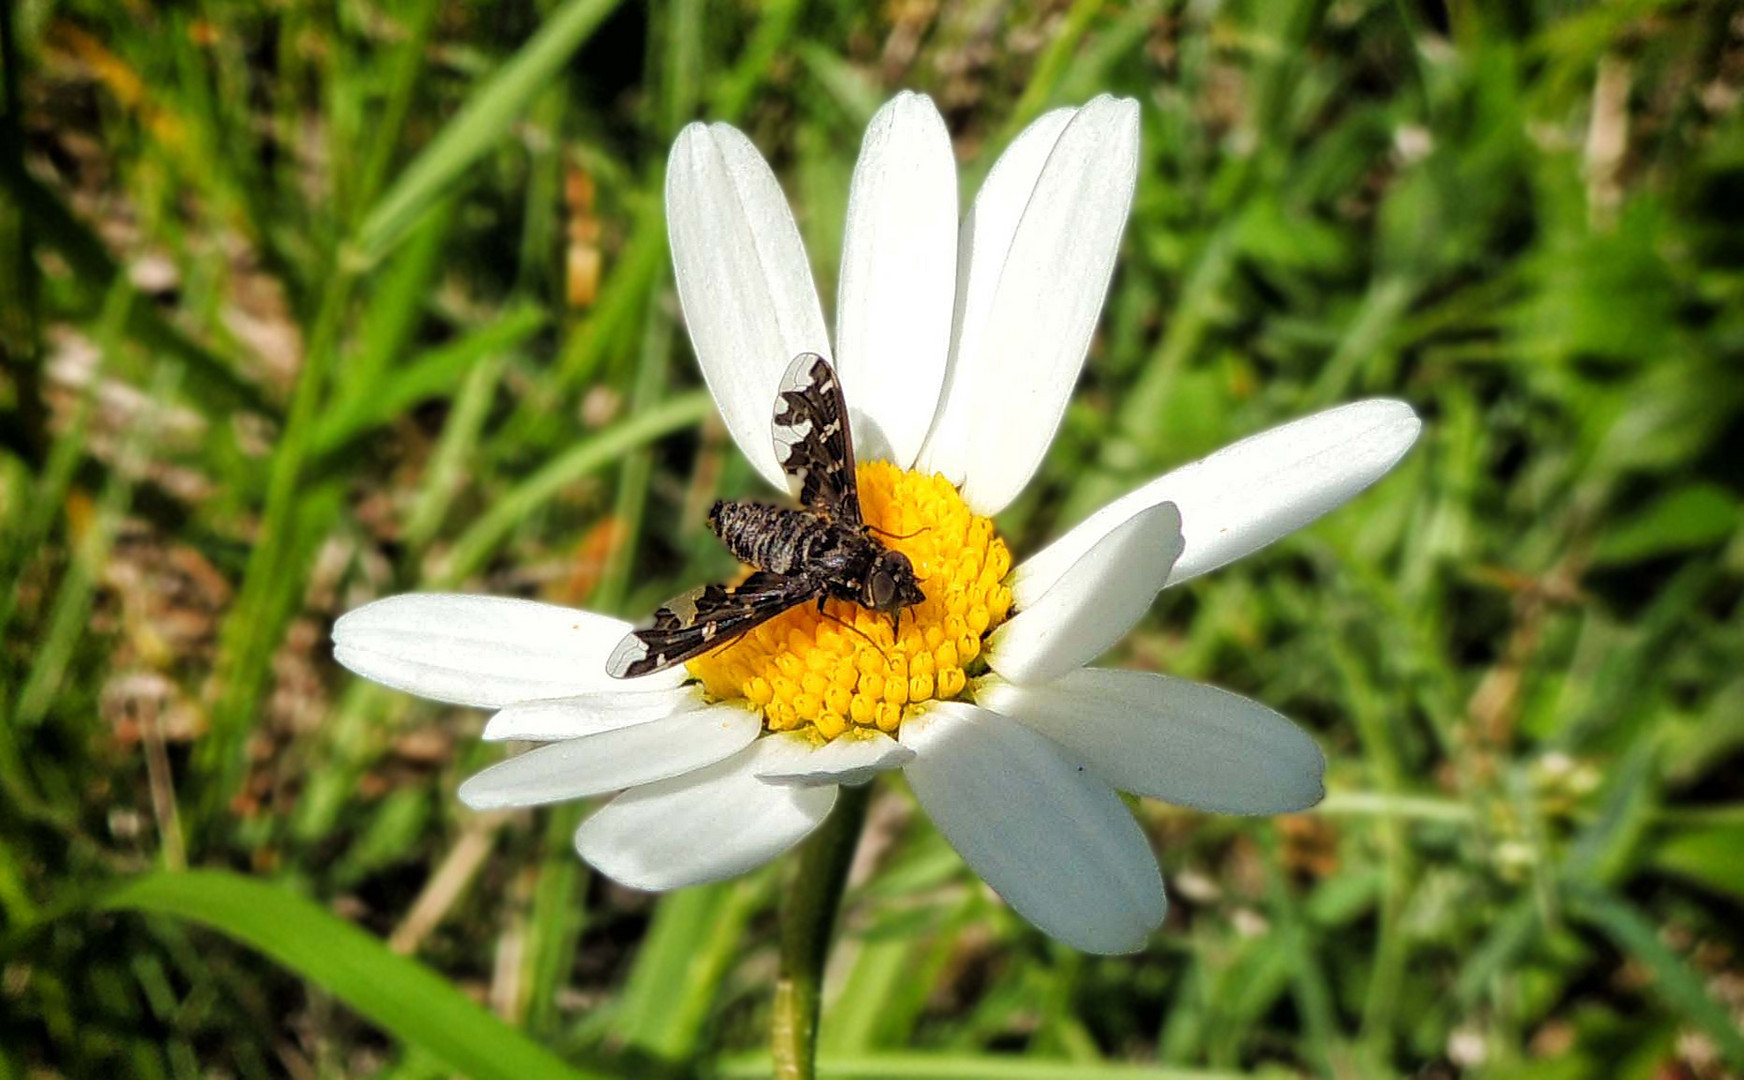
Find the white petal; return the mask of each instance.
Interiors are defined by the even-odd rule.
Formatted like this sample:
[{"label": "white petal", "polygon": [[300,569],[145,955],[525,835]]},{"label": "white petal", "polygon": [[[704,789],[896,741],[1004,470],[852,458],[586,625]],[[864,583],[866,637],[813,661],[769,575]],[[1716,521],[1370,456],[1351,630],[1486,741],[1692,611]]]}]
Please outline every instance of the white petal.
[{"label": "white petal", "polygon": [[[1083,363],[1101,311],[1136,184],[1139,136],[1138,107],[1134,101],[1103,96],[1088,103],[1065,123],[1029,191],[1020,186],[1021,167],[995,185],[991,176],[967,223],[973,259],[937,433],[938,453],[925,452],[926,466],[961,478],[964,497],[978,513],[993,514],[1008,504],[1028,482],[1050,444]],[[1019,204],[1021,215],[1004,246],[1001,226]],[[981,235],[983,217],[992,219],[986,240]],[[1018,164],[1028,166],[1033,143]]]},{"label": "white petal", "polygon": [[1119,798],[1101,780],[1069,760],[1054,744],[1018,723],[963,703],[944,703],[903,724],[900,738],[918,754],[905,771],[912,789],[940,831],[977,873],[1019,914],[1049,934],[1083,951],[1110,954],[1142,950],[1148,933],[1161,923],[1166,909],[1163,882],[1146,837]]},{"label": "white petal", "polygon": [[1265,814],[1295,812],[1316,804],[1323,796],[1324,758],[1311,736],[1272,709],[1230,692],[1186,680],[1139,671],[1083,669],[1041,686],[1020,687],[992,677],[976,686],[976,701],[990,710],[1014,718],[1049,737],[1117,789],[1218,813]]},{"label": "white petal", "polygon": [[880,731],[855,731],[821,744],[806,735],[796,732],[774,735],[766,738],[765,756],[755,775],[770,783],[856,785],[866,783],[878,772],[903,766],[914,758],[913,752]]},{"label": "white petal", "polygon": [[951,349],[938,415],[921,452],[919,467],[925,472],[941,472],[960,486],[965,474],[973,418],[973,372],[966,370],[966,361],[986,356],[978,347],[965,350],[965,331],[972,337],[984,333],[999,283],[1001,270],[1038,179],[1066,125],[1079,110],[1065,107],[1044,114],[1025,128],[1004,151],[986,177],[962,225],[957,253],[957,279]]},{"label": "white petal", "polygon": [[584,797],[643,784],[691,772],[731,756],[755,739],[761,728],[761,715],[734,704],[724,704],[542,746],[486,769],[465,781],[458,790],[461,801],[476,810],[532,805]]},{"label": "white petal", "polygon": [[931,424],[943,381],[951,330],[956,269],[957,197],[955,162],[945,125],[929,97],[903,92],[877,111],[868,127],[850,188],[836,319],[837,364],[849,410],[857,457],[862,461],[889,460],[905,469],[912,463]]},{"label": "white petal", "polygon": [[[496,708],[520,701],[558,697],[623,688],[605,672],[605,657],[631,627],[622,621],[587,612],[519,599],[451,594],[408,594],[379,600],[344,615],[334,624],[335,657],[348,668],[373,681],[440,701]],[[686,677],[682,668],[649,676],[637,688],[656,689],[676,687]]]},{"label": "white petal", "polygon": [[835,786],[809,787],[766,783],[755,776],[769,740],[763,739],[731,758],[696,773],[627,791],[592,815],[578,828],[574,842],[581,857],[611,878],[630,887],[654,891],[676,888],[729,878],[753,869],[794,845],[826,818],[839,793]]},{"label": "white petal", "polygon": [[777,379],[795,354],[812,350],[828,357],[829,346],[820,307],[798,230],[776,179],[748,139],[730,126],[692,124],[680,134],[669,157],[666,190],[668,226],[679,299],[703,375],[739,448],[763,476],[779,489],[785,482],[770,445],[769,432]]},{"label": "white petal", "polygon": [[1049,681],[1098,657],[1123,637],[1151,605],[1182,549],[1181,519],[1173,504],[1165,503],[1135,514],[1082,555],[1046,592],[1025,601],[1016,613],[988,639],[988,665],[1011,681],[1027,684]]},{"label": "white petal", "polygon": [[707,702],[699,686],[690,685],[674,689],[600,692],[569,697],[530,701],[513,704],[496,713],[487,724],[481,737],[485,740],[553,741],[578,738],[654,720],[701,708]]},{"label": "white petal", "polygon": [[1378,398],[1330,409],[1253,436],[1157,479],[1106,506],[1018,567],[1013,580],[1014,599],[1043,592],[1103,536],[1144,508],[1166,500],[1180,507],[1186,545],[1167,582],[1171,586],[1238,559],[1309,523],[1358,494],[1388,472],[1400,460],[1419,435],[1421,422],[1407,403]]}]

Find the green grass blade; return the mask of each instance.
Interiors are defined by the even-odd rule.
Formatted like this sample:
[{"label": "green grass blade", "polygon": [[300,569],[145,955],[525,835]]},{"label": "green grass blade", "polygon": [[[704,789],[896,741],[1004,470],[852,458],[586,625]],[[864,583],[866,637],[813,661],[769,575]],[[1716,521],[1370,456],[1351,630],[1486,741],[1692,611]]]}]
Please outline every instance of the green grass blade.
[{"label": "green grass blade", "polygon": [[[1012,1056],[897,1054],[860,1057],[826,1058],[818,1062],[818,1077],[876,1080],[1238,1080],[1252,1080],[1252,1074],[1165,1067],[1025,1060]],[[767,1058],[742,1058],[726,1062],[718,1075],[725,1078],[769,1076]]]},{"label": "green grass blade", "polygon": [[803,5],[797,0],[775,0],[761,6],[758,25],[736,62],[716,80],[709,111],[713,118],[731,123],[736,121],[747,107],[756,91],[769,77],[771,66],[793,38],[795,23]]},{"label": "green grass blade", "polygon": [[360,201],[367,202],[378,194],[387,174],[425,69],[425,57],[440,7],[439,0],[418,0],[401,12],[407,36],[395,51],[392,63],[391,89],[374,127],[377,137],[370,143],[358,188]]},{"label": "green grass blade", "polygon": [[544,853],[533,892],[522,972],[526,988],[524,1023],[529,1030],[543,1035],[555,1032],[560,1014],[558,996],[571,982],[578,942],[585,928],[588,912],[585,894],[592,872],[577,856],[571,839],[586,810],[585,803],[573,802],[552,808],[545,824]]},{"label": "green grass blade", "polygon": [[1050,37],[1050,42],[1038,59],[1034,70],[1027,81],[1022,96],[1013,108],[1005,127],[1004,136],[999,142],[1008,142],[1051,103],[1062,79],[1072,64],[1085,34],[1103,6],[1103,0],[1077,0],[1069,8],[1061,26]]},{"label": "green grass blade", "polygon": [[616,5],[619,0],[569,0],[552,15],[540,30],[483,85],[422,152],[404,170],[366,218],[357,237],[357,251],[367,263],[380,257],[485,151],[511,131],[513,120],[523,112],[535,95],[548,86],[571,55]]},{"label": "green grass blade", "polygon": [[1734,1069],[1744,1070],[1744,1036],[1725,1007],[1709,996],[1700,976],[1660,939],[1658,929],[1631,905],[1607,890],[1571,883],[1567,888],[1570,911],[1606,935],[1623,952],[1633,957],[1654,975],[1654,989],[1685,1021],[1703,1030]]},{"label": "green grass blade", "polygon": [[402,415],[424,401],[454,395],[469,373],[492,356],[513,350],[544,325],[545,314],[534,306],[511,310],[495,320],[426,353],[416,362],[405,366],[380,385],[367,388],[369,392],[351,395],[316,424],[313,439],[316,452],[324,455],[343,449],[347,443]]},{"label": "green grass blade", "polygon": [[832,1002],[826,1004],[820,1032],[820,1045],[826,1051],[844,1055],[860,1055],[876,1049],[880,1032],[888,1016],[888,1005],[901,1000],[903,989],[915,980],[915,972],[921,966],[917,961],[925,943],[919,939],[907,936],[861,943],[844,986]]},{"label": "green grass blade", "polygon": [[869,77],[832,51],[808,43],[797,48],[797,55],[827,96],[846,112],[854,125],[863,126],[884,102],[884,92]]},{"label": "green grass blade", "polygon": [[456,542],[439,573],[429,575],[432,586],[452,587],[482,567],[517,524],[571,483],[615,461],[630,450],[702,420],[714,409],[713,400],[706,391],[695,391],[671,399],[584,442],[557,457],[498,500]]},{"label": "green grass blade", "polygon": [[434,972],[389,950],[382,942],[287,888],[222,872],[202,871],[179,874],[152,874],[134,880],[105,897],[101,907],[168,916],[204,924],[272,958],[333,995],[408,1045],[430,1054],[474,1080],[582,1080],[590,1074],[576,1070],[480,1008]]},{"label": "green grass blade", "polygon": [[[94,520],[72,552],[74,558],[55,598],[46,634],[19,697],[13,723],[24,728],[41,723],[62,688],[64,678],[85,635],[100,586],[102,573],[134,491],[135,474],[144,472],[143,463],[155,442],[157,419],[149,413],[138,419],[124,442],[122,451],[97,500]],[[180,378],[181,370],[172,363],[161,367],[151,396],[156,400],[169,400]]]},{"label": "green grass blade", "polygon": [[[222,415],[239,408],[275,415],[278,411],[255,386],[236,375],[226,360],[185,335],[137,297],[131,297],[126,317],[128,335],[148,350],[174,357],[185,366],[184,389],[210,413]],[[117,283],[124,282],[120,269],[100,239],[64,205],[57,195],[21,168],[0,158],[0,184],[30,219],[37,239],[59,253],[92,296],[106,296]]]},{"label": "green grass blade", "polygon": [[196,766],[215,782],[204,782],[201,809],[206,817],[218,817],[239,780],[244,763],[237,751],[255,717],[255,705],[266,683],[272,651],[299,598],[314,526],[335,508],[331,498],[316,498],[306,484],[313,434],[320,417],[344,319],[357,276],[334,266],[323,291],[283,431],[272,455],[260,527],[250,552],[238,597],[222,627],[217,665],[222,691],[212,713],[212,728],[196,754]]},{"label": "green grass blade", "polygon": [[617,1033],[627,1043],[665,1062],[683,1062],[696,1053],[711,1008],[722,990],[723,974],[742,947],[746,924],[767,891],[768,875],[760,875],[710,886],[680,890],[663,897],[622,996]]},{"label": "green grass blade", "polygon": [[339,370],[335,372],[336,392],[348,395],[366,394],[376,387],[393,365],[412,350],[415,338],[427,316],[431,297],[443,271],[455,223],[454,200],[440,200],[407,235],[403,246],[372,275],[368,299],[359,311],[358,330]]},{"label": "green grass blade", "polygon": [[404,536],[410,550],[421,555],[441,528],[455,497],[466,481],[492,401],[506,364],[506,356],[500,354],[486,357],[470,371],[455,398],[415,501],[406,518]]},{"label": "green grass blade", "polygon": [[1655,847],[1651,861],[1655,868],[1699,883],[1744,901],[1744,860],[1738,856],[1744,849],[1744,824],[1680,831],[1669,835]]}]

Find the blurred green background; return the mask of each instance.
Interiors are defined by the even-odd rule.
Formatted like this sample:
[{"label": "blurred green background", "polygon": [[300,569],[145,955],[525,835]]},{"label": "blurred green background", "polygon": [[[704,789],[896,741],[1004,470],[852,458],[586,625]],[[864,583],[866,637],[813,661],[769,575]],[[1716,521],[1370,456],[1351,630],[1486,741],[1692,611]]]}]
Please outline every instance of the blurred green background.
[{"label": "blurred green background", "polygon": [[831,971],[822,1038],[826,1075],[907,1078],[1518,1077],[1674,1079],[1744,1076],[1744,29],[1730,3],[1424,0],[883,3],[542,0],[21,0],[6,5],[0,171],[0,1077],[713,1077],[763,1073],[781,868],[657,899],[600,880],[569,851],[582,806],[485,818],[457,806],[457,780],[499,754],[476,741],[484,716],[375,689],[335,668],[326,635],[339,611],[414,587],[517,594],[632,614],[727,565],[699,519],[712,497],[755,490],[701,388],[671,287],[660,197],[665,148],[691,118],[733,121],[764,149],[790,193],[829,308],[849,176],[867,117],[897,87],[931,93],[953,130],[966,197],[1013,133],[1042,110],[1111,90],[1142,103],[1140,188],[1099,337],[1044,473],[1001,523],[1021,554],[1142,479],[1278,422],[1360,395],[1406,398],[1428,425],[1398,473],[1314,528],[1164,597],[1114,660],[1216,682],[1274,705],[1312,730],[1327,751],[1329,798],[1314,814],[1248,821],[1141,804],[1173,895],[1169,920],[1143,956],[1092,959],[1053,944],[1006,911],[938,838],[897,781],[878,794]]}]

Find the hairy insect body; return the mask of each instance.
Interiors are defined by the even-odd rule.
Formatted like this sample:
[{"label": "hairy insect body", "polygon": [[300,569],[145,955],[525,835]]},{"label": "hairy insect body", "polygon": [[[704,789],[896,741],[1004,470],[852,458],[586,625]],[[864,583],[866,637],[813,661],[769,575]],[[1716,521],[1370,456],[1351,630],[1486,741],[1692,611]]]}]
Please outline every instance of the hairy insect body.
[{"label": "hairy insect body", "polygon": [[737,585],[709,584],[677,596],[655,611],[651,624],[627,634],[608,658],[605,670],[615,678],[632,678],[659,671],[707,652],[798,605],[835,598],[890,616],[897,633],[903,610],[926,600],[908,557],[879,543],[865,523],[857,491],[856,467],[846,407],[834,369],[824,357],[808,353],[795,357],[780,381],[772,418],[772,437],[777,459],[801,508],[794,509],[752,502],[720,501],[710,510],[708,525],[735,557],[757,569]]},{"label": "hairy insect body", "polygon": [[734,557],[751,566],[773,574],[810,576],[833,598],[856,601],[862,597],[866,577],[885,549],[861,529],[837,524],[808,511],[752,502],[716,501],[709,514],[708,525]]}]

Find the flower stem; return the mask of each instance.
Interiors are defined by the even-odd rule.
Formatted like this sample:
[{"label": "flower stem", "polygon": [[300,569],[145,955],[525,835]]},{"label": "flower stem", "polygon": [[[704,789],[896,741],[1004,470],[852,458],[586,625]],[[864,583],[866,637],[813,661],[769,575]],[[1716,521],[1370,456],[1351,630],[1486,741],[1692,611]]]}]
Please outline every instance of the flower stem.
[{"label": "flower stem", "polygon": [[815,1061],[822,978],[841,896],[865,817],[871,783],[843,788],[833,813],[800,850],[798,870],[782,912],[780,966],[775,992],[771,1035],[775,1080],[814,1080]]}]

